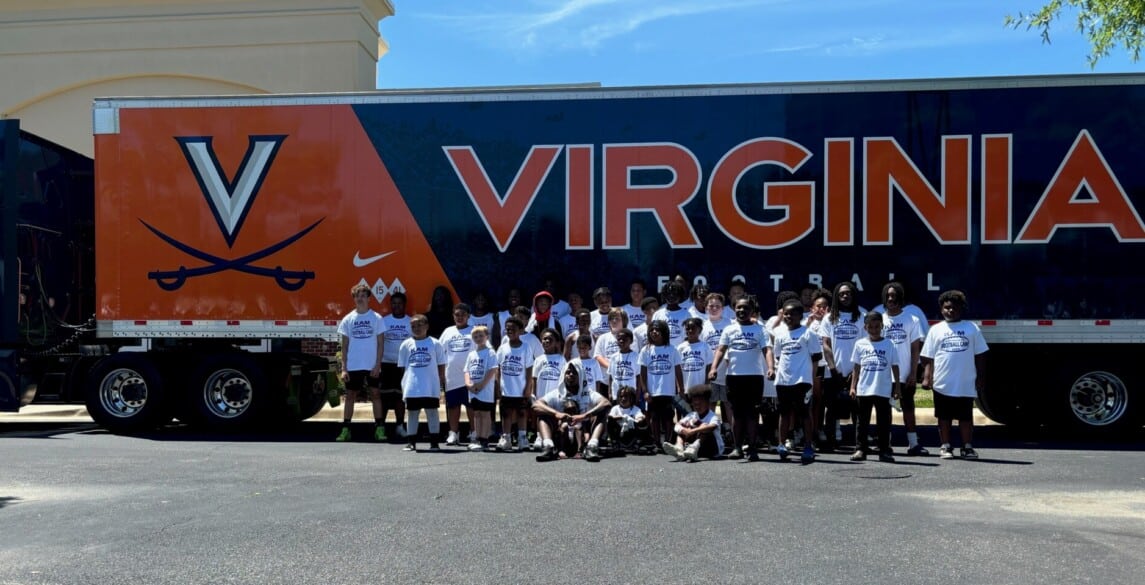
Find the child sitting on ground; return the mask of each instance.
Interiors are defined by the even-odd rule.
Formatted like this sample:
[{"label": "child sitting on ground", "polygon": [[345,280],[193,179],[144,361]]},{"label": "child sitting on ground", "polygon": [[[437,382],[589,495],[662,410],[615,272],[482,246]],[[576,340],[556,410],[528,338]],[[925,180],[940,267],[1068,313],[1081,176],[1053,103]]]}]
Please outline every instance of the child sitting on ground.
[{"label": "child sitting on ground", "polygon": [[663,447],[665,452],[676,457],[678,461],[695,462],[699,457],[712,458],[721,456],[724,448],[722,433],[718,432],[722,423],[719,417],[711,408],[711,389],[706,383],[690,387],[687,392],[693,411],[681,419],[675,426],[676,443],[664,442]]},{"label": "child sitting on ground", "polygon": [[636,390],[631,386],[624,386],[619,389],[618,394],[617,404],[613,406],[608,414],[608,434],[612,447],[628,453],[634,453],[640,449],[641,445],[650,445],[650,431],[647,418],[644,413],[636,404]]},{"label": "child sitting on ground", "polygon": [[578,402],[572,398],[564,398],[562,405],[562,410],[568,416],[559,423],[558,444],[558,455],[560,459],[567,459],[571,453],[574,458],[579,458],[584,442],[583,421],[576,421],[573,417],[581,413]]}]

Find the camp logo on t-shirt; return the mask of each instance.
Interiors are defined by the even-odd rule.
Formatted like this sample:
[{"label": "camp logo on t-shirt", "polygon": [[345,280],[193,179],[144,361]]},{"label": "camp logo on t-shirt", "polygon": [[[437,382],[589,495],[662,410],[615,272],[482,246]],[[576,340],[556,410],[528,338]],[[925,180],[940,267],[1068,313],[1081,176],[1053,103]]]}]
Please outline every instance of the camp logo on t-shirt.
[{"label": "camp logo on t-shirt", "polygon": [[535,373],[535,378],[544,381],[559,381],[561,377],[561,368],[559,362],[551,360],[545,360],[540,371]]},{"label": "camp logo on t-shirt", "polygon": [[616,359],[613,362],[615,373],[615,378],[622,380],[632,380],[635,376],[635,371],[632,362]]},{"label": "camp logo on t-shirt", "polygon": [[667,354],[651,354],[649,358],[649,362],[647,366],[650,374],[660,376],[669,374],[672,370],[671,356]]},{"label": "camp logo on t-shirt", "polygon": [[373,320],[368,318],[356,319],[351,323],[351,337],[355,339],[364,339],[374,337],[376,337]]},{"label": "camp logo on t-shirt", "polygon": [[802,350],[802,346],[800,342],[800,336],[803,332],[799,329],[791,332],[789,337],[776,339],[776,343],[779,344],[779,350],[781,354],[790,356],[799,354]]},{"label": "camp logo on t-shirt", "polygon": [[884,371],[888,368],[889,362],[885,350],[873,348],[863,350],[860,363],[862,370],[873,371]]},{"label": "camp logo on t-shirt", "polygon": [[755,335],[756,332],[748,330],[741,330],[733,334],[735,335],[730,340],[729,348],[736,351],[748,351],[757,349],[761,346]]},{"label": "camp logo on t-shirt", "polygon": [[447,348],[450,352],[457,353],[467,353],[473,349],[472,339],[467,336],[459,336],[449,339]]},{"label": "camp logo on t-shirt", "polygon": [[703,371],[705,365],[704,357],[700,351],[688,351],[682,353],[681,369],[685,372],[694,372]]},{"label": "camp logo on t-shirt", "polygon": [[907,341],[907,333],[902,323],[893,323],[885,330],[885,337],[896,345],[901,345]]},{"label": "camp logo on t-shirt", "polygon": [[416,347],[409,356],[409,367],[418,368],[428,367],[433,360],[430,351],[431,347]]},{"label": "camp logo on t-shirt", "polygon": [[834,334],[836,339],[842,341],[854,340],[859,337],[859,328],[851,321],[840,319],[836,325],[834,325]]},{"label": "camp logo on t-shirt", "polygon": [[478,359],[470,364],[468,371],[471,381],[478,381],[484,378],[486,371],[485,364],[483,359]]},{"label": "camp logo on t-shirt", "polygon": [[512,377],[513,376],[519,376],[523,373],[524,369],[522,357],[519,355],[510,354],[505,356],[500,366],[503,375]]},{"label": "camp logo on t-shirt", "polygon": [[970,341],[964,332],[958,331],[949,331],[940,341],[940,350],[947,352],[963,352],[969,349]]}]

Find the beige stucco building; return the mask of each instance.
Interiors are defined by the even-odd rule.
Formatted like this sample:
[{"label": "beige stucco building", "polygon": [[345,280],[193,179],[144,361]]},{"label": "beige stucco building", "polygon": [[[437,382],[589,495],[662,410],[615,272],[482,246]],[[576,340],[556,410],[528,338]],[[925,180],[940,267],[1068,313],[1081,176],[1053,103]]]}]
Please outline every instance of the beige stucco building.
[{"label": "beige stucco building", "polygon": [[378,32],[378,21],[395,13],[389,0],[0,0],[0,117],[19,118],[22,128],[91,157],[91,102],[94,97],[359,91],[375,89],[377,59],[387,50]]}]

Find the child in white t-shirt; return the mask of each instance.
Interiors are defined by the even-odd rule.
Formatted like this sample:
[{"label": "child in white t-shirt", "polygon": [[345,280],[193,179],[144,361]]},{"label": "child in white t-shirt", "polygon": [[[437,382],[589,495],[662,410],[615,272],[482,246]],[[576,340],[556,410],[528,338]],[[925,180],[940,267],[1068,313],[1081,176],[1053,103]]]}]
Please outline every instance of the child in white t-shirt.
[{"label": "child in white t-shirt", "polygon": [[471,334],[474,348],[465,361],[465,385],[468,390],[470,411],[473,417],[470,422],[476,441],[470,443],[469,450],[474,451],[489,449],[488,439],[492,433],[492,415],[495,405],[496,388],[499,368],[496,353],[488,346],[489,328],[482,324],[473,328]]},{"label": "child in white t-shirt", "polygon": [[720,431],[722,423],[719,417],[711,408],[710,399],[711,393],[706,383],[690,387],[687,392],[693,410],[675,425],[676,440],[674,444],[666,441],[663,445],[664,451],[668,454],[675,456],[677,460],[692,462],[697,461],[699,457],[714,458],[722,456],[724,448],[723,437]]},{"label": "child in white t-shirt", "polygon": [[501,451],[509,451],[511,447],[511,432],[514,425],[518,426],[517,452],[523,450],[526,444],[526,426],[528,406],[527,390],[532,374],[532,365],[538,354],[534,354],[532,347],[522,341],[521,337],[526,323],[518,317],[510,317],[505,324],[506,337],[497,354],[501,394],[500,407],[502,430],[497,449]]},{"label": "child in white t-shirt", "polygon": [[586,380],[586,386],[607,398],[608,394],[608,384],[603,369],[597,361],[592,358],[593,343],[590,335],[586,335],[578,338],[575,342],[576,357],[569,360],[579,365]]},{"label": "child in white t-shirt", "polygon": [[875,410],[880,462],[894,462],[890,444],[891,418],[890,400],[899,396],[900,377],[901,373],[898,364],[898,354],[891,342],[882,336],[884,327],[883,316],[877,312],[870,312],[864,318],[864,326],[867,336],[855,342],[849,360],[853,365],[849,394],[858,401],[858,418],[856,432],[858,446],[851,458],[852,462],[866,460],[869,449],[869,430],[871,410]]},{"label": "child in white t-shirt", "polygon": [[[618,351],[608,357],[609,364],[607,370],[612,402],[618,400],[618,394],[620,389],[625,386],[638,387],[638,375],[640,367],[638,353],[632,350],[632,332],[627,329],[623,329],[617,333]],[[639,394],[636,402],[640,403]]]},{"label": "child in white t-shirt", "polygon": [[677,350],[680,356],[682,376],[682,388],[688,388],[705,384],[708,372],[714,353],[711,347],[699,338],[704,324],[701,319],[693,317],[684,321],[685,341],[677,346]]},{"label": "child in white t-shirt", "polygon": [[636,389],[631,386],[623,386],[618,391],[616,403],[608,413],[608,434],[612,445],[626,452],[634,452],[643,444],[650,444],[648,420],[643,411],[636,404]]},{"label": "child in white t-shirt", "polygon": [[[783,322],[773,330],[776,368],[775,380],[780,414],[780,440],[783,444],[792,431],[795,419],[801,411],[804,415],[804,445],[801,460],[805,464],[814,461],[815,452],[811,442],[813,434],[813,422],[805,399],[812,386],[816,364],[822,356],[822,347],[820,338],[800,323],[803,317],[802,304],[793,300],[783,306]],[[787,460],[788,453],[785,443],[776,448],[781,460]]]},{"label": "child in white t-shirt", "polygon": [[407,423],[408,443],[404,450],[411,452],[416,451],[416,441],[420,411],[425,409],[432,451],[439,451],[439,440],[440,424],[439,417],[440,397],[444,390],[446,352],[440,342],[428,335],[429,324],[426,315],[418,314],[411,317],[410,324],[412,336],[401,343],[398,355],[398,367],[402,369],[402,390],[407,412]]},{"label": "child in white t-shirt", "polygon": [[953,419],[958,419],[962,443],[960,454],[965,459],[977,459],[978,455],[972,446],[973,420],[973,401],[984,385],[984,354],[988,347],[978,326],[972,322],[961,320],[966,306],[966,297],[962,291],[950,290],[939,295],[939,306],[944,321],[930,328],[920,354],[924,368],[922,387],[934,389],[935,415],[938,421],[941,444],[940,458],[953,459],[950,437]]},{"label": "child in white t-shirt", "polygon": [[682,373],[679,354],[675,347],[669,344],[669,325],[663,320],[653,320],[649,327],[649,343],[640,353],[640,367],[639,387],[643,392],[648,405],[654,441],[659,444],[670,435],[675,417],[675,396],[682,393]]}]

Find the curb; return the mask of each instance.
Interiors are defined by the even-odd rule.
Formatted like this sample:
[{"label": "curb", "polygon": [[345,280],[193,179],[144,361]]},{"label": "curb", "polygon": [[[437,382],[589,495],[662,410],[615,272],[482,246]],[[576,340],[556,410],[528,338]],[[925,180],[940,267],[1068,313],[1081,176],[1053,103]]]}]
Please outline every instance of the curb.
[{"label": "curb", "polygon": [[[23,407],[19,413],[0,413],[0,422],[51,422],[63,419],[84,422],[92,422],[84,406],[48,404],[40,405],[34,404]],[[336,407],[326,407],[308,420],[313,421],[343,421],[343,405]],[[355,403],[353,422],[373,422],[371,405],[368,401]],[[916,423],[920,426],[937,426],[937,421],[932,408],[917,408],[916,413]],[[973,422],[975,426],[994,426],[999,424],[988,418],[975,408]],[[892,415],[892,425],[903,425],[902,413],[895,411]],[[441,406],[439,410],[441,421],[445,421],[445,407]],[[394,413],[390,412],[387,417],[387,422],[395,422]],[[468,421],[463,410],[461,419]]]}]

